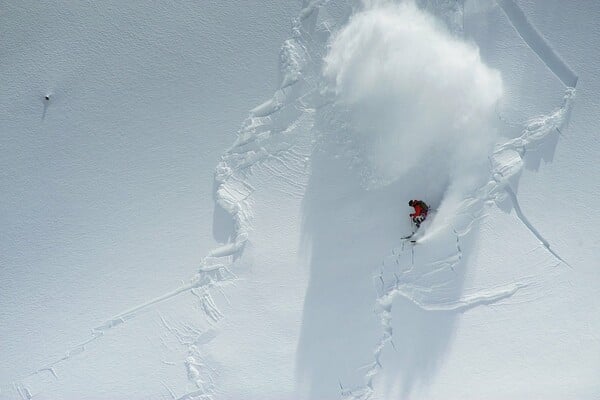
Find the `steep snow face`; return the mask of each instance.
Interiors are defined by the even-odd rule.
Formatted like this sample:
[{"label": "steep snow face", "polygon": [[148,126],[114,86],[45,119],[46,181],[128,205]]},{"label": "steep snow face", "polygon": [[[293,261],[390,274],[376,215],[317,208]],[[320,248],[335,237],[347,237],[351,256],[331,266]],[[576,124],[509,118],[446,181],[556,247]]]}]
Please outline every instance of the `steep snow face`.
[{"label": "steep snow face", "polygon": [[[153,132],[155,113],[164,111],[166,128],[194,127],[207,119],[218,132],[235,129],[210,118],[219,109],[230,123],[245,97],[236,95],[264,80],[262,67],[236,69],[238,52],[248,60],[269,58],[256,50],[280,43],[278,83],[271,98],[256,103],[219,160],[202,155],[200,167],[185,169],[189,175],[201,174],[202,199],[217,202],[212,237],[201,241],[204,256],[182,266],[183,274],[154,260],[155,241],[147,240],[149,270],[123,269],[128,259],[115,254],[104,270],[80,267],[71,279],[100,287],[76,297],[62,274],[49,283],[28,275],[18,280],[19,263],[9,268],[0,297],[2,319],[0,353],[12,361],[0,369],[0,399],[136,398],[208,399],[348,399],[591,398],[598,395],[599,318],[596,228],[599,224],[596,173],[578,178],[598,152],[595,106],[600,87],[596,75],[598,31],[590,31],[600,13],[597,5],[567,6],[559,0],[544,1],[539,9],[511,0],[417,0],[435,19],[411,5],[368,1],[352,9],[345,0],[310,0],[298,13],[280,10],[293,16],[291,33],[263,31],[280,12],[266,0],[250,11],[240,4],[210,3],[215,8],[159,8],[160,18],[154,16],[155,9],[98,6],[103,19],[82,12],[59,14],[61,22],[86,17],[95,28],[112,21],[128,35],[109,35],[119,47],[143,37],[135,20],[150,28],[158,44],[168,43],[193,75],[177,69],[181,91],[189,87],[187,77],[201,86],[215,79],[199,72],[228,70],[204,65],[203,53],[228,54],[233,74],[220,77],[237,93],[207,97],[198,95],[181,111],[181,99],[136,110],[135,126]],[[421,229],[425,234],[415,246],[399,239],[411,230],[406,199],[420,196],[440,208]],[[586,194],[568,234],[553,225],[565,199],[552,185],[557,180],[572,195]],[[58,94],[42,109],[41,122],[18,113],[25,126],[70,128]],[[110,56],[103,30],[91,29],[84,38],[92,53]],[[137,87],[160,98],[153,73],[126,92],[137,98]],[[41,294],[59,290],[63,294],[37,313],[31,311],[43,296],[27,297],[39,289]],[[98,240],[91,247],[57,246],[67,253],[73,248],[102,263],[104,251],[90,251],[105,242]],[[72,123],[105,128],[101,118],[81,115]],[[9,69],[20,87],[30,85],[15,60]],[[203,132],[195,138],[212,145],[223,144],[201,127]],[[32,109],[42,98],[23,100],[16,89],[9,94]],[[170,142],[170,136],[150,135],[158,149]],[[135,60],[148,55],[142,50],[125,69],[135,76]],[[90,91],[101,94],[102,79],[93,79]],[[76,92],[89,84],[82,73],[79,85],[67,85]],[[113,241],[111,231],[98,229],[97,237]],[[133,146],[140,138],[124,135],[123,142]],[[8,260],[18,259],[23,247],[15,247]],[[123,125],[129,115],[125,108],[115,126]],[[6,165],[28,167],[15,156]],[[8,197],[11,206],[20,198],[17,190]],[[240,29],[248,15],[254,29]],[[188,62],[184,55],[195,54],[202,62]],[[13,227],[22,218],[18,212],[9,219]],[[177,249],[174,240],[166,240],[162,247]],[[34,335],[21,335],[32,326],[40,328]],[[90,75],[101,78],[107,63]],[[106,163],[121,160],[109,151]],[[182,187],[188,179],[166,181]],[[575,83],[583,94],[575,103]],[[18,134],[27,127],[10,123]],[[55,162],[70,165],[61,153]],[[35,186],[27,201],[45,186]],[[48,318],[38,321],[38,315],[50,310]],[[570,225],[571,214],[557,223]],[[177,48],[182,31],[186,46]],[[34,13],[36,23],[47,14]],[[59,50],[68,43],[60,35]],[[196,116],[196,100],[203,112]]]},{"label": "steep snow face", "polygon": [[232,229],[230,219],[214,202],[214,171],[222,153],[232,144],[236,131],[250,110],[278,87],[278,57],[281,43],[289,37],[289,20],[296,15],[300,5],[268,0],[252,2],[215,0],[173,3],[114,1],[4,2],[0,8],[0,194],[0,398],[20,398],[12,382],[25,382],[33,395],[57,388],[52,398],[66,397],[119,398],[157,397],[169,387],[180,388],[193,381],[196,361],[185,362],[187,350],[160,320],[159,311],[169,327],[176,328],[189,315],[198,329],[204,322],[193,318],[205,303],[185,290],[169,313],[158,306],[135,323],[118,325],[127,318],[122,313],[170,292],[194,276],[204,255],[219,242],[226,241]]}]

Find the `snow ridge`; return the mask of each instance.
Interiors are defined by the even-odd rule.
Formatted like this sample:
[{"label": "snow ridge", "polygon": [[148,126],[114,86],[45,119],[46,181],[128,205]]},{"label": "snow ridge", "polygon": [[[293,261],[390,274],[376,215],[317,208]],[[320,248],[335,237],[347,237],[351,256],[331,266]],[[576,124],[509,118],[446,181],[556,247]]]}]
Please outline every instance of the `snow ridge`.
[{"label": "snow ridge", "polygon": [[517,216],[527,228],[553,256],[566,265],[571,266],[551,249],[549,243],[529,221],[521,209],[515,192],[513,188],[524,165],[524,158],[528,149],[534,148],[551,133],[555,131],[560,133],[562,127],[566,124],[576,93],[574,88],[567,88],[560,107],[549,115],[537,117],[529,121],[520,136],[496,147],[490,158],[493,180],[481,189],[485,196],[499,203],[507,197],[511,200]]},{"label": "snow ridge", "polygon": [[[294,137],[307,123],[312,124],[312,112],[299,107],[295,102],[301,93],[293,87],[301,81],[307,58],[301,22],[311,15],[325,1],[312,1],[302,9],[292,25],[292,38],[285,41],[280,51],[280,70],[282,78],[279,88],[270,99],[251,110],[250,115],[244,122],[233,145],[225,152],[215,170],[215,181],[217,185],[215,200],[233,219],[234,227],[229,242],[212,250],[201,262],[198,274],[192,279],[193,284],[181,289],[190,291],[198,297],[203,311],[212,322],[216,323],[224,316],[218,308],[211,293],[211,288],[218,288],[236,279],[231,270],[236,260],[240,257],[247,242],[252,228],[252,195],[256,190],[251,181],[251,177],[260,175],[261,171],[270,176],[277,176],[292,188],[303,190],[302,183],[292,181],[280,172],[281,166],[288,171],[295,172],[306,163],[307,155],[303,151],[301,141]],[[177,400],[212,399],[215,387],[212,369],[202,361],[200,346],[213,338],[203,340],[207,332],[196,332],[193,339],[182,343],[188,345],[188,356],[185,361],[189,379],[199,389],[181,396]],[[278,119],[271,118],[274,113],[278,113]]]},{"label": "snow ridge", "polygon": [[221,158],[215,172],[215,180],[217,184],[216,203],[226,211],[233,218],[234,226],[232,237],[228,243],[212,250],[202,262],[201,273],[213,268],[210,264],[217,264],[219,268],[228,268],[238,256],[239,257],[248,239],[252,215],[250,198],[255,189],[248,179],[257,167],[269,159],[286,164],[280,157],[304,158],[305,154],[299,154],[292,149],[294,141],[288,139],[295,134],[295,129],[310,117],[310,113],[297,111],[292,113],[289,123],[283,127],[277,126],[271,115],[290,105],[296,94],[291,87],[299,82],[306,63],[306,52],[302,42],[301,21],[313,12],[320,2],[313,1],[300,11],[300,16],[293,23],[292,31],[294,37],[285,41],[280,52],[280,69],[282,76],[280,87],[274,94],[272,98],[251,110],[250,115],[243,124],[234,143]]}]

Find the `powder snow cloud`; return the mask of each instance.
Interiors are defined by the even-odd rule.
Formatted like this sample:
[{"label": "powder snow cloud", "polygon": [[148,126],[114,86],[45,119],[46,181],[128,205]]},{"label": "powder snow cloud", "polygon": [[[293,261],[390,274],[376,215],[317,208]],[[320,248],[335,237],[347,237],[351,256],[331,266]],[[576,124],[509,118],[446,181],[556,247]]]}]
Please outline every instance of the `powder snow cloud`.
[{"label": "powder snow cloud", "polygon": [[324,75],[338,102],[348,110],[351,133],[364,149],[365,163],[380,184],[390,183],[416,169],[446,188],[445,197],[464,197],[487,173],[487,156],[496,136],[494,126],[494,110],[502,94],[502,81],[499,72],[486,66],[482,61],[477,47],[451,35],[431,16],[421,11],[411,3],[395,4],[371,4],[351,18],[347,25],[332,38],[329,51],[325,58]]}]

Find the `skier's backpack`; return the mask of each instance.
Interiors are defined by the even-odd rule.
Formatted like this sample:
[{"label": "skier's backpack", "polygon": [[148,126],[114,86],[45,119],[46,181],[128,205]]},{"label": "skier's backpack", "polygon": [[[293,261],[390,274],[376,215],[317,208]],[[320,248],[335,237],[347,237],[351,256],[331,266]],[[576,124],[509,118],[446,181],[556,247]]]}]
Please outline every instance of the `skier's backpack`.
[{"label": "skier's backpack", "polygon": [[426,214],[427,214],[429,210],[429,206],[423,201],[419,200],[418,203],[421,207],[423,209],[423,213]]}]

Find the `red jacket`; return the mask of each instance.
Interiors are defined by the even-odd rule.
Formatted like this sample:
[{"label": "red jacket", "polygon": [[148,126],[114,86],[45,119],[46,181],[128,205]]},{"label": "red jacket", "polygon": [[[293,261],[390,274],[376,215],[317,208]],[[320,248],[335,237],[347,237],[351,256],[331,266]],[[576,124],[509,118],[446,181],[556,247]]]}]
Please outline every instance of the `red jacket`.
[{"label": "red jacket", "polygon": [[422,215],[427,216],[427,209],[423,206],[422,202],[418,201],[416,202],[414,202],[412,207],[415,209],[415,212],[411,214],[410,213],[410,217],[414,217]]}]

